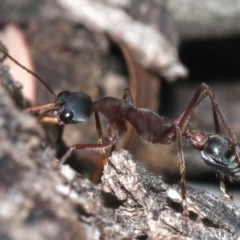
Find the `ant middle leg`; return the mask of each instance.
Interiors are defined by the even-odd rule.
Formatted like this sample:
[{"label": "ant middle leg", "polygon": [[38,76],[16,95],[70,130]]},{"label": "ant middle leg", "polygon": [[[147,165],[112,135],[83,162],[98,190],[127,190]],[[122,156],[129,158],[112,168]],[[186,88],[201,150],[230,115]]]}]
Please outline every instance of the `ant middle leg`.
[{"label": "ant middle leg", "polygon": [[78,150],[83,150],[96,151],[100,151],[111,147],[114,142],[110,141],[100,144],[101,143],[93,144],[78,144],[74,145],[71,147],[70,148],[59,161],[58,160],[57,166],[61,166],[67,159],[72,153],[73,151]]},{"label": "ant middle leg", "polygon": [[[102,144],[103,142],[103,136],[102,132],[101,123],[100,121],[98,112],[95,111],[94,113],[95,119],[96,128],[97,136],[97,142],[98,144]],[[100,150],[100,153],[102,157],[103,161],[103,165],[106,165],[107,164],[107,160],[106,153],[105,149],[101,149],[103,150]]]},{"label": "ant middle leg", "polygon": [[[102,161],[95,161],[94,167],[94,171],[91,177],[91,181],[95,183],[99,183],[100,182],[104,167],[107,163],[107,157],[105,149],[102,149],[99,151],[101,156]],[[103,141],[103,136],[102,131],[101,124],[98,112],[95,111],[94,114],[95,118],[95,122],[97,135],[97,143],[99,144],[103,144],[104,140]]]}]

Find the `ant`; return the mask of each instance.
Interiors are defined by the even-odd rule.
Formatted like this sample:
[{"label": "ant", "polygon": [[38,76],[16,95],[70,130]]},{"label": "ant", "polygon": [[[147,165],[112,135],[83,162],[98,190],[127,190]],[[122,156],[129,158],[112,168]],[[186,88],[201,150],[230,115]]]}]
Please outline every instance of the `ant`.
[{"label": "ant", "polygon": [[[224,176],[228,177],[232,180],[240,180],[240,146],[218,103],[215,98],[213,90],[207,85],[203,83],[199,86],[186,109],[170,124],[164,124],[163,118],[148,109],[138,108],[134,105],[131,93],[129,89],[125,89],[123,99],[119,99],[112,97],[104,97],[96,101],[92,101],[89,95],[84,92],[77,92],[63,91],[56,95],[50,87],[35,73],[23,66],[12,57],[5,50],[0,48],[0,51],[25,70],[37,78],[53,96],[54,102],[39,106],[26,108],[24,112],[39,113],[38,119],[42,122],[46,122],[63,125],[72,124],[78,124],[87,121],[93,113],[95,114],[96,124],[98,132],[98,144],[77,144],[72,146],[59,161],[58,165],[63,164],[73,151],[82,149],[102,151],[103,149],[114,147],[120,133],[127,131],[126,122],[127,120],[136,130],[139,135],[145,140],[153,143],[170,144],[173,142],[177,142],[179,154],[179,162],[181,177],[181,193],[183,201],[183,211],[184,215],[188,215],[186,203],[186,195],[185,176],[186,174],[182,143],[182,138],[186,138],[194,148],[199,151],[204,162],[208,165],[216,169],[220,177],[220,187],[223,192],[225,197],[231,198],[226,191],[224,180]],[[215,133],[209,133],[199,130],[191,130],[189,124],[191,115],[193,111],[205,97],[209,97],[211,102],[215,129]],[[108,142],[102,142],[101,129],[98,113],[100,113],[106,117],[108,121],[107,127],[109,140]],[[226,133],[225,135],[220,133],[219,121],[222,123]]]}]

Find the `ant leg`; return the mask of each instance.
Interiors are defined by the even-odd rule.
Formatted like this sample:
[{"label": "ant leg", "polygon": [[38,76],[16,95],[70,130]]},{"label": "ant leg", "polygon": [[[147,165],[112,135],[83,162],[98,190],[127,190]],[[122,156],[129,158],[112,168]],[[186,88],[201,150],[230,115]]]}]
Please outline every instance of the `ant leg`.
[{"label": "ant leg", "polygon": [[[127,130],[126,121],[125,119],[119,119],[119,120],[115,122],[111,122],[109,123],[107,128],[108,132],[108,135],[111,140],[115,142],[118,138],[120,132],[125,132]],[[132,91],[128,88],[126,88],[125,90],[124,88],[123,100],[124,100],[132,104],[134,104],[133,98],[131,92]],[[111,149],[110,154],[115,150],[115,144],[113,144]]]},{"label": "ant leg", "polygon": [[[225,129],[227,135],[230,139],[234,146],[237,146],[237,141],[236,137],[233,132],[232,129],[229,124],[218,103],[216,99],[215,98],[214,92],[211,88],[206,85],[205,86],[205,90],[210,98],[212,102],[212,106],[214,122],[215,126],[215,132],[216,134],[220,134],[219,120],[217,119],[219,118],[223,125]],[[231,199],[233,199],[233,197],[227,193],[223,174],[219,173],[220,188],[226,198]],[[236,151],[236,156],[237,154],[238,159],[240,159],[239,152],[240,151]]]},{"label": "ant leg", "polygon": [[[187,137],[189,130],[188,128],[189,124],[189,120],[191,115],[193,111],[198,105],[204,99],[208,96],[210,99],[212,103],[212,107],[214,122],[215,130],[218,134],[220,131],[218,117],[222,112],[219,110],[220,108],[217,102],[216,102],[214,94],[212,90],[205,84],[201,84],[195,93],[185,111],[176,119],[167,132],[167,134],[171,133],[174,128],[175,128],[176,137],[178,146],[179,158],[179,163],[181,178],[181,186],[182,190],[181,191],[183,202],[183,214],[187,217],[188,213],[186,202],[186,194],[185,177],[186,173],[184,157],[182,147],[182,136],[183,136]],[[162,136],[162,140],[163,138],[167,136]]]},{"label": "ant leg", "polygon": [[57,166],[59,166],[63,164],[71,154],[73,151],[78,150],[88,150],[93,151],[91,150],[100,151],[107,148],[111,147],[113,143],[114,142],[110,141],[105,143],[99,144],[81,144],[73,145],[64,155],[59,161],[57,164]]},{"label": "ant leg", "polygon": [[127,130],[126,121],[125,119],[119,119],[118,121],[110,122],[108,123],[107,130],[109,139],[113,142],[112,147],[110,151],[110,156],[115,149],[115,144],[119,136],[119,133],[125,132]]},{"label": "ant leg", "polygon": [[[60,122],[58,118],[54,116],[47,116],[48,113],[53,111],[58,110],[55,106],[55,103],[49,103],[51,104],[47,104],[39,106],[30,107],[25,109],[24,112],[34,113],[40,114],[38,117],[37,116],[38,121],[42,122],[43,123],[49,123],[56,124],[60,124]],[[39,113],[42,111],[44,111],[41,114]]]},{"label": "ant leg", "polygon": [[187,217],[189,216],[189,214],[186,199],[186,168],[183,151],[182,144],[182,138],[180,130],[178,126],[177,125],[176,130],[177,143],[178,151],[178,157],[179,161],[178,164],[180,169],[181,181],[181,192],[183,204],[183,215]]},{"label": "ant leg", "polygon": [[[102,130],[100,121],[98,112],[95,111],[94,113],[95,117],[95,121],[97,134],[97,142],[98,144],[102,144],[103,143]],[[103,160],[103,164],[106,165],[107,163],[107,159],[105,149],[101,149],[103,150],[100,150],[100,154],[101,154]]]},{"label": "ant leg", "polygon": [[[185,111],[175,120],[173,125],[178,125],[181,130],[181,132],[184,132],[188,125],[190,116],[195,108],[196,108],[201,101],[208,96],[210,99],[212,103],[212,109],[214,121],[215,131],[216,133],[220,133],[219,120],[219,118],[225,128],[227,135],[230,139],[234,145],[237,145],[237,141],[236,137],[233,132],[232,129],[229,124],[218,103],[215,98],[215,96],[213,90],[207,85],[203,83],[202,83],[195,93],[193,97]],[[239,158],[240,160],[240,155]]]},{"label": "ant leg", "polygon": [[[215,132],[216,134],[220,134],[220,129],[219,125],[218,116],[219,116],[224,125],[227,129],[227,133],[229,131],[228,129],[229,127],[231,132],[231,129],[229,125],[226,120],[225,116],[223,115],[222,111],[219,106],[219,105],[216,100],[215,97],[214,93],[212,89],[208,88],[209,96],[212,102],[213,115],[215,126]],[[224,197],[228,198],[229,199],[233,199],[233,197],[227,193],[225,183],[224,176],[223,174],[219,172],[219,175],[220,189],[223,193]]]},{"label": "ant leg", "polygon": [[[214,120],[219,118],[223,125],[226,131],[227,136],[229,137],[232,143],[236,146],[238,142],[237,141],[236,137],[226,118],[226,117],[223,113],[218,103],[215,98],[214,93],[212,89],[206,85],[206,91],[208,91],[208,94],[211,99],[213,107],[214,116]],[[220,125],[216,126],[215,124],[215,129],[216,133],[220,133],[219,126]],[[237,151],[237,156],[240,157],[238,153]]]},{"label": "ant leg", "polygon": [[184,132],[189,123],[189,119],[193,111],[202,101],[204,99],[208,96],[210,99],[212,103],[212,107],[214,120],[215,128],[219,129],[219,126],[217,113],[215,105],[217,104],[212,90],[206,84],[202,83],[198,88],[195,93],[186,109],[185,110],[174,122],[175,126],[177,124],[182,132]]},{"label": "ant leg", "polygon": [[229,199],[233,199],[233,197],[227,193],[224,179],[224,175],[220,173],[219,172],[220,184],[220,188],[224,195],[224,197],[228,198]]},{"label": "ant leg", "polygon": [[[95,183],[99,183],[102,175],[104,166],[107,165],[107,158],[105,149],[101,149],[100,152],[102,159],[102,161],[97,161],[95,165],[95,169],[93,174],[91,178],[91,182],[92,181]],[[99,115],[97,111],[94,112],[95,118],[96,129],[97,135],[97,142],[98,144],[102,144],[103,142],[103,138],[101,124],[99,117]]]},{"label": "ant leg", "polygon": [[134,104],[134,101],[132,96],[131,91],[129,88],[128,88],[124,89],[124,91],[123,100],[127,100],[126,101],[131,103]]},{"label": "ant leg", "polygon": [[59,122],[58,118],[51,116],[47,116],[41,117],[40,115],[37,119],[42,123],[57,124],[59,124]]},{"label": "ant leg", "polygon": [[40,113],[40,111],[50,110],[51,109],[52,111],[55,110],[56,104],[54,103],[50,103],[48,104],[41,105],[39,106],[35,106],[29,107],[25,109],[24,108],[24,112],[35,113]]}]

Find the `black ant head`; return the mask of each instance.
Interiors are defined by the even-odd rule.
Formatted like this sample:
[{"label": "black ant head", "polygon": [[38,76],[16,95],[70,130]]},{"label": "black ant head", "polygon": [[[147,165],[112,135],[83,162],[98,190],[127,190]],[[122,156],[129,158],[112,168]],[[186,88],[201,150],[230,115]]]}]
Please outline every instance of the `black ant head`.
[{"label": "black ant head", "polygon": [[236,162],[237,158],[234,146],[231,141],[227,138],[216,134],[212,134],[208,136],[208,140],[205,144],[204,149],[201,153],[202,157],[206,164],[207,164],[213,167],[222,172],[230,177],[233,176],[239,176],[239,174],[238,163]]},{"label": "black ant head", "polygon": [[41,78],[38,75],[21,64],[10,55],[8,53],[5,49],[0,46],[0,50],[4,55],[8,57],[19,66],[38,79],[46,88],[51,94],[55,101],[54,103],[51,103],[40,106],[32,107],[25,109],[26,112],[34,112],[38,113],[43,112],[38,118],[39,120],[43,120],[49,112],[54,113],[56,120],[53,118],[50,122],[62,124],[74,124],[84,122],[89,119],[93,111],[92,108],[92,101],[89,95],[83,92],[74,92],[64,91],[60,92],[57,96],[55,94],[48,84]]},{"label": "black ant head", "polygon": [[92,101],[89,95],[83,92],[75,92],[63,91],[58,94],[56,101],[56,106],[58,110],[54,111],[54,115],[58,118],[61,124],[74,124],[84,122],[89,119],[92,113]]}]

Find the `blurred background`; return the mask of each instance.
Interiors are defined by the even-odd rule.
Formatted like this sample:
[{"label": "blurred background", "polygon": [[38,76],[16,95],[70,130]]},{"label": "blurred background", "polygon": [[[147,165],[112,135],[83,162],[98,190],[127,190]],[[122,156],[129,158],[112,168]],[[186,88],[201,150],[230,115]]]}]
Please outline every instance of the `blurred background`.
[{"label": "blurred background", "polygon": [[[171,123],[185,109],[200,83],[205,82],[214,89],[216,97],[236,136],[240,139],[239,115],[240,83],[240,5],[239,1],[215,0],[210,1],[178,0],[133,0],[129,1],[117,0],[43,0],[39,1],[23,0],[1,0],[0,5],[0,38],[13,56],[24,65],[33,70],[47,82],[56,94],[64,90],[87,92],[94,100],[106,96],[122,98],[124,88],[130,87],[136,106],[150,109],[164,117],[165,123]],[[117,144],[117,149],[125,148],[152,171],[163,176],[166,181],[172,183],[179,181],[177,147],[175,142],[168,146],[148,143],[140,138],[132,127],[128,125],[128,131],[122,135]],[[87,122],[76,126],[59,127],[55,126],[44,126],[48,137],[45,146],[52,145],[59,159],[69,146],[79,143],[96,143],[96,135],[94,117]],[[218,178],[215,171],[207,166],[200,158],[200,153],[194,149],[184,139],[184,152],[187,165],[187,184],[220,194]],[[34,106],[54,101],[48,91],[31,76],[9,61],[8,64],[15,79],[23,84],[23,91]],[[68,161],[74,168],[96,183],[101,180],[102,160],[98,153],[78,151]],[[214,132],[214,128],[210,103],[207,98],[196,109],[191,119],[191,129],[200,129],[205,131]],[[239,204],[239,184],[227,182],[227,188]],[[101,117],[104,136],[107,140],[106,126],[108,122]],[[65,144],[59,142],[62,138]]]}]

